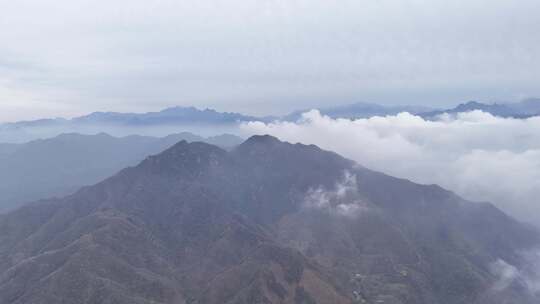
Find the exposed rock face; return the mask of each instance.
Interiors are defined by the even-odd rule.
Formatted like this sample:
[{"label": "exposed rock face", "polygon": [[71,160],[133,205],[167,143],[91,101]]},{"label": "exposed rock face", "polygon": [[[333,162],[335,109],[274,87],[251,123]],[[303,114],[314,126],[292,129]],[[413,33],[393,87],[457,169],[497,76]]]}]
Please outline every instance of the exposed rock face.
[{"label": "exposed rock face", "polygon": [[538,299],[519,280],[501,290],[492,288],[499,278],[489,269],[493,262],[502,260],[518,269],[526,267],[519,253],[540,244],[538,232],[513,220],[489,204],[470,203],[437,186],[424,186],[371,171],[337,155],[312,146],[287,144],[269,136],[254,136],[230,152],[208,144],[180,142],[171,148],[94,186],[85,188],[66,198],[28,206],[0,217],[0,303],[13,304],[34,303],[344,303],[413,303],[417,304],[492,303],[538,303]]}]

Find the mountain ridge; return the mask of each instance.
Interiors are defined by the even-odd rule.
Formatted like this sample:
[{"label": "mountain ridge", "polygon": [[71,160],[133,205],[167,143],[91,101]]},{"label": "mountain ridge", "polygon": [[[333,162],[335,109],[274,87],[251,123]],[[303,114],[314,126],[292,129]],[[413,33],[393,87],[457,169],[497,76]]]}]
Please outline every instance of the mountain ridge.
[{"label": "mountain ridge", "polygon": [[[253,303],[397,303],[413,304],[508,303],[509,299],[524,304],[538,301],[519,281],[501,291],[489,288],[499,280],[489,269],[499,258],[519,270],[527,267],[517,253],[540,244],[538,232],[520,224],[491,205],[471,203],[435,185],[420,185],[369,170],[337,155],[314,146],[284,143],[270,136],[254,136],[230,152],[204,143],[180,142],[158,155],[152,156],[93,186],[86,187],[70,196],[22,208],[0,217],[0,302],[8,304],[47,303],[58,300],[97,303]],[[74,290],[85,285],[85,297]]]},{"label": "mountain ridge", "polygon": [[[0,142],[13,143],[54,136],[74,130],[79,133],[92,134],[104,132],[122,136],[130,134],[161,136],[172,133],[178,132],[178,128],[200,134],[215,135],[215,131],[218,127],[222,132],[239,133],[239,124],[252,121],[259,121],[267,123],[278,120],[297,122],[308,109],[295,111],[281,116],[266,116],[260,117],[232,112],[221,112],[211,109],[200,109],[193,107],[182,107],[178,106],[164,109],[156,112],[136,113],[108,112],[95,112],[70,119],[60,118],[43,119],[5,123],[0,123]],[[440,115],[445,113],[450,114],[480,110],[505,118],[526,118],[540,115],[540,99],[530,98],[517,103],[497,103],[491,104],[474,101],[460,104],[453,108],[441,109],[415,105],[384,105],[362,102],[332,107],[318,107],[321,114],[334,118],[358,119],[379,116],[397,115],[402,112],[407,112],[428,119],[436,119]]]},{"label": "mountain ridge", "polygon": [[160,152],[181,140],[194,141],[206,141],[229,149],[242,142],[241,138],[230,135],[223,135],[204,138],[190,133],[184,132],[159,138],[146,136],[134,135],[123,137],[116,137],[103,133],[92,135],[84,135],[76,133],[65,133],[53,138],[36,140],[23,144],[9,144],[0,145],[0,191],[2,195],[0,199],[0,213],[30,201],[62,195],[66,195],[73,192],[82,186],[92,184],[113,174],[127,166],[135,164],[149,155]]},{"label": "mountain ridge", "polygon": [[540,99],[536,98],[529,98],[516,103],[483,103],[475,101],[471,101],[460,104],[453,108],[442,110],[418,113],[418,115],[427,118],[434,118],[439,115],[444,114],[456,114],[462,112],[468,112],[478,110],[489,113],[495,116],[506,118],[527,118],[540,115]]}]

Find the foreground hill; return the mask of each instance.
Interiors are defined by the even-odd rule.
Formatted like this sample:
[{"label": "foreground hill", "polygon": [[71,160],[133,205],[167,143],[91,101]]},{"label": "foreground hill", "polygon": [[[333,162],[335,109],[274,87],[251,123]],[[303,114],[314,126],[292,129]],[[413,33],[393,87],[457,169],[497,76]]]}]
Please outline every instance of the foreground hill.
[{"label": "foreground hill", "polygon": [[286,144],[268,136],[254,136],[230,152],[209,144],[180,142],[157,156],[153,156],[92,187],[87,187],[70,196],[25,207],[0,217],[0,303],[13,304],[34,303],[246,303],[352,303],[469,304],[538,303],[539,299],[524,281],[517,278],[502,277],[492,267],[504,263],[516,271],[524,271],[530,268],[520,253],[540,245],[538,232],[513,220],[489,204],[470,203],[435,185],[421,185],[368,170],[336,154],[311,146]]},{"label": "foreground hill", "polygon": [[96,135],[64,134],[53,138],[33,141],[25,144],[0,144],[0,208],[0,212],[6,211],[29,201],[56,196],[63,196],[71,193],[83,186],[94,184],[128,166],[135,165],[146,157],[163,151],[181,140],[194,141],[206,141],[227,148],[240,144],[242,139],[231,135],[225,135],[207,138],[203,138],[189,133],[176,134],[161,138],[141,136],[131,136],[119,138],[100,133]]}]

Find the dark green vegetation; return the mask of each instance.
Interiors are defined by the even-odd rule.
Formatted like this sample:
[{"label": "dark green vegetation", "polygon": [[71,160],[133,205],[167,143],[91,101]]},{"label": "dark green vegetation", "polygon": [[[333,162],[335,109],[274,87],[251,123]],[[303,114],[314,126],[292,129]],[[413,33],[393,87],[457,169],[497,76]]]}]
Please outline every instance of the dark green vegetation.
[{"label": "dark green vegetation", "polygon": [[305,303],[468,304],[539,303],[519,282],[503,289],[492,288],[499,278],[490,271],[490,265],[500,258],[519,268],[526,267],[518,252],[540,245],[540,236],[536,231],[513,220],[489,204],[470,203],[437,186],[416,184],[371,171],[337,155],[312,146],[287,144],[268,136],[254,136],[230,152],[209,144],[180,142],[169,149],[94,186],[84,188],[70,196],[24,207],[0,217],[0,304],[99,303]]}]

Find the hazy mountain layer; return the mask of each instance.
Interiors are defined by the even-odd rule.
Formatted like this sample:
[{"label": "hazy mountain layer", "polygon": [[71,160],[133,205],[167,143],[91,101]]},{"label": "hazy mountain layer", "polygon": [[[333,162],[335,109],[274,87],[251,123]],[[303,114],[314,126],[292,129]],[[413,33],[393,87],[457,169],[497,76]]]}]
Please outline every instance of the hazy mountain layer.
[{"label": "hazy mountain layer", "polygon": [[[103,132],[117,136],[124,136],[133,134],[149,136],[165,136],[176,132],[180,129],[186,131],[211,136],[218,132],[236,134],[239,130],[239,123],[254,121],[270,122],[275,120],[296,121],[301,118],[302,113],[312,109],[298,110],[282,117],[276,116],[257,117],[238,113],[226,112],[220,112],[210,109],[201,110],[193,107],[172,107],[158,112],[138,113],[97,112],[71,119],[56,118],[0,124],[0,142],[7,143],[19,143],[37,139],[51,137],[68,132],[75,132],[83,134],[94,134]],[[427,118],[432,119],[443,113],[451,114],[479,110],[503,117],[525,118],[540,115],[540,99],[528,99],[518,103],[488,104],[473,101],[459,105],[454,108],[436,110],[430,107],[411,105],[398,105],[390,106],[371,103],[359,103],[330,107],[318,107],[321,114],[334,118],[356,119],[377,116],[395,115],[402,112],[407,112]]]},{"label": "hazy mountain layer", "polygon": [[207,138],[203,138],[189,133],[176,134],[161,138],[138,136],[131,136],[120,138],[113,137],[103,133],[96,135],[64,134],[50,139],[38,140],[23,144],[0,144],[0,208],[0,212],[16,207],[25,202],[69,194],[83,186],[93,184],[111,175],[128,166],[135,165],[149,155],[159,153],[181,140],[194,141],[205,141],[225,148],[229,148],[240,143],[241,139],[231,135],[225,135]]},{"label": "hazy mountain layer", "polygon": [[495,116],[510,118],[526,118],[540,115],[540,99],[527,99],[520,102],[514,103],[499,103],[489,104],[472,101],[459,105],[454,108],[442,110],[430,111],[423,112],[418,114],[423,117],[428,118],[433,118],[443,113],[452,114],[477,110],[489,113]]},{"label": "hazy mountain layer", "polygon": [[56,118],[0,124],[0,142],[9,142],[18,143],[36,139],[52,137],[67,132],[75,132],[85,134],[92,134],[103,132],[117,136],[124,136],[133,134],[149,136],[164,136],[178,132],[178,129],[214,137],[216,132],[228,133],[237,131],[237,124],[243,121],[261,120],[265,121],[269,118],[258,118],[237,113],[219,112],[209,109],[202,110],[192,107],[172,107],[158,112],[138,113],[96,112],[83,116],[70,119]]}]

